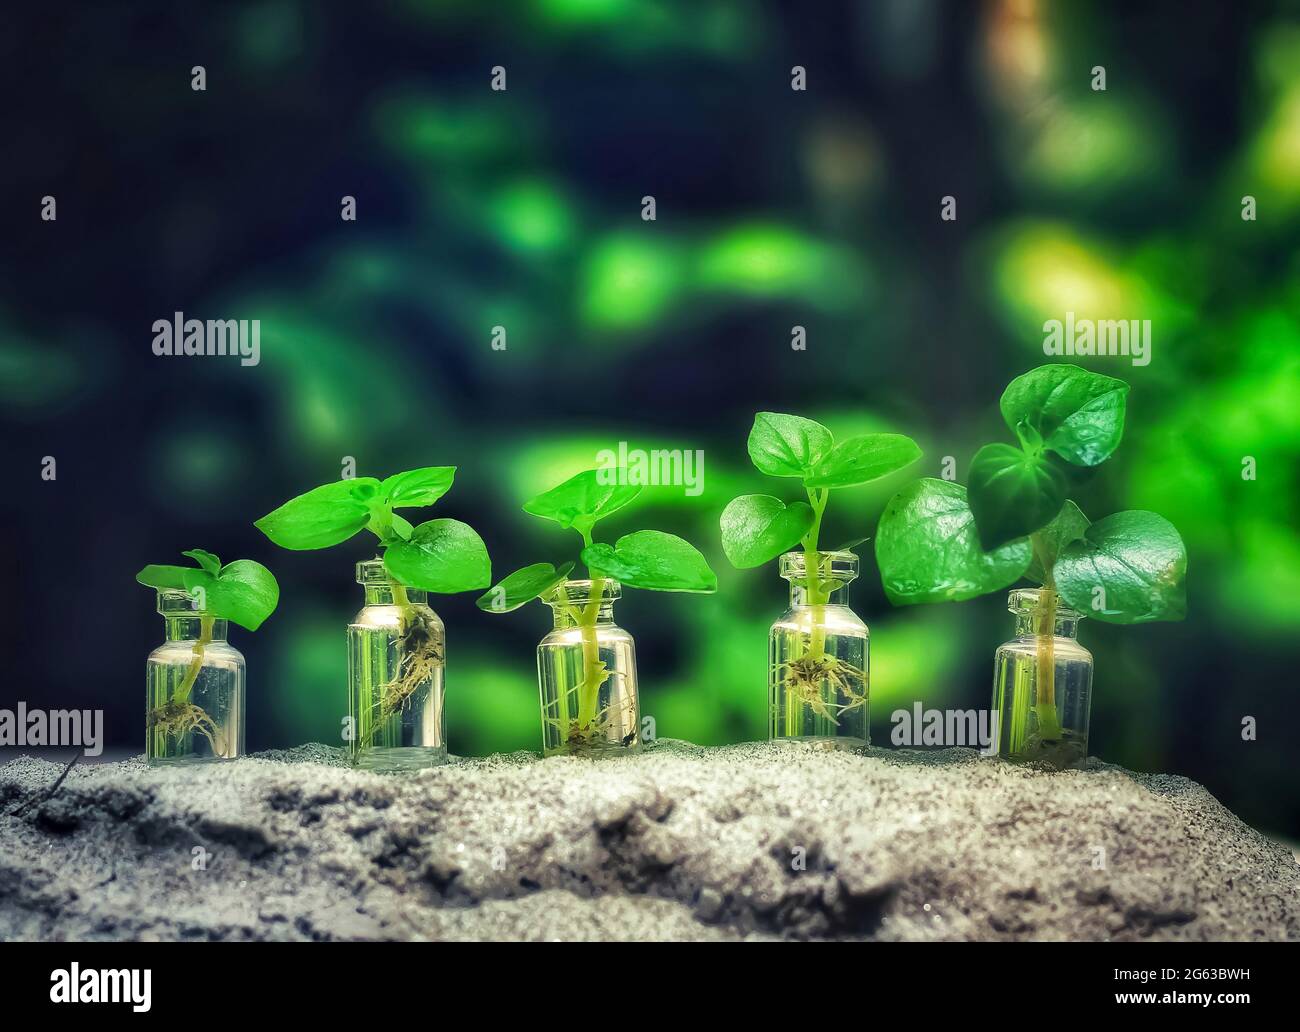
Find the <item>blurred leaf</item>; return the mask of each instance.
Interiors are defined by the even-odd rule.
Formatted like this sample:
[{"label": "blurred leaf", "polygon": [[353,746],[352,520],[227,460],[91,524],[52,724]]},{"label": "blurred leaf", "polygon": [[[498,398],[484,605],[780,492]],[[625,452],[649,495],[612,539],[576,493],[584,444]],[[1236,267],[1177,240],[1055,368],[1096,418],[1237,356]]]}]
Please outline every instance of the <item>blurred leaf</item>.
[{"label": "blurred leaf", "polygon": [[661,318],[678,295],[681,287],[677,256],[671,245],[642,235],[625,234],[607,237],[596,243],[586,257],[579,275],[579,308],[582,321],[592,329],[618,332],[642,328]]}]

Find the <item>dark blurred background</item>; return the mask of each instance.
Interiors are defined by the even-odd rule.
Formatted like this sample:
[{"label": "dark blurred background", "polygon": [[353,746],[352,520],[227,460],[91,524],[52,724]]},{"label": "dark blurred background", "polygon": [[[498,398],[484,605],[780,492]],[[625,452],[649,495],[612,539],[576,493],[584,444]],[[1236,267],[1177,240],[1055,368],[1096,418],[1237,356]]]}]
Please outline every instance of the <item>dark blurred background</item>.
[{"label": "dark blurred background", "polygon": [[[231,634],[250,664],[250,748],[337,740],[345,704],[344,625],[362,602],[352,564],[371,553],[363,538],[321,553],[276,550],[250,524],[291,495],[339,476],[346,456],[372,476],[433,463],[459,466],[455,489],[430,513],[469,520],[490,545],[496,573],[573,554],[577,537],[519,512],[523,499],[594,463],[600,447],[703,448],[706,489],[698,498],[664,487],[602,526],[607,537],[648,526],[677,531],[704,547],[722,581],[716,597],[628,593],[616,614],[638,641],[644,707],[662,735],[715,744],[764,736],[766,628],[786,604],[775,566],[738,574],[721,557],[716,518],[734,493],[789,491],[749,467],[744,440],[756,409],[793,411],[823,420],[841,436],[881,427],[915,435],[927,452],[921,468],[833,497],[826,543],[869,535],[889,494],[954,455],[959,476],[981,442],[1008,439],[995,403],[1008,379],[1042,362],[1043,321],[1065,317],[1152,319],[1153,361],[1144,368],[1115,357],[1080,362],[1133,383],[1124,446],[1074,497],[1093,518],[1124,507],[1156,509],[1177,523],[1190,549],[1187,622],[1126,628],[1084,623],[1080,638],[1096,653],[1093,753],[1131,768],[1188,774],[1265,830],[1300,839],[1300,779],[1293,737],[1300,599],[1296,466],[1300,427],[1300,28],[1294,4],[985,2],[739,3],[716,0],[533,0],[526,2],[38,5],[5,11],[0,60],[7,78],[0,188],[0,412],[11,479],[4,501],[6,678],[0,704],[104,707],[110,748],[140,751],[143,666],[163,627],[134,571],[194,547],[268,563],[282,583],[281,608],[257,634]],[[886,744],[895,707],[987,707],[993,649],[1012,631],[1002,594],[963,604],[895,610],[884,600],[869,543],[853,599],[872,630],[872,734]],[[453,751],[464,754],[538,747],[534,646],[550,624],[542,606],[490,617],[463,595],[434,602],[449,626],[448,711]],[[261,363],[153,356],[151,323],[178,310],[190,317],[261,319]],[[57,198],[57,222],[40,220],[42,196]],[[958,221],[940,221],[943,196],[957,198]],[[793,325],[807,327],[807,352],[790,349]],[[806,66],[807,91],[791,90],[791,66]],[[1242,717],[1258,719],[1258,741],[1242,742]],[[507,91],[488,88],[494,65],[506,67]],[[656,197],[657,221],[641,221],[642,196]],[[191,66],[205,66],[207,91],[191,90]],[[343,196],[356,197],[357,221],[340,220]],[[57,480],[40,479],[42,457],[57,458]],[[1241,479],[1243,456],[1257,460],[1258,480]],[[490,347],[495,325],[508,330],[506,351]],[[1241,219],[1244,195],[1256,198],[1257,220]]]}]

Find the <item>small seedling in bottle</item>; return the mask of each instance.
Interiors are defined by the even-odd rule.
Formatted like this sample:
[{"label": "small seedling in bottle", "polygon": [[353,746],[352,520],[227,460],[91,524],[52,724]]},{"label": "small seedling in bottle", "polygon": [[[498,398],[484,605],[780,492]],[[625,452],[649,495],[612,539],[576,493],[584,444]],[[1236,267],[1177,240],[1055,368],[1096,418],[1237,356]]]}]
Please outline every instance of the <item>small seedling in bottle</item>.
[{"label": "small seedling in bottle", "polygon": [[869,688],[866,627],[847,607],[846,583],[856,575],[857,558],[851,551],[864,537],[829,552],[821,551],[819,541],[831,491],[868,483],[910,465],[922,455],[919,447],[908,436],[890,433],[863,434],[836,444],[829,428],[798,415],[764,412],[756,414],[748,440],[749,457],[762,474],[800,479],[806,499],[787,503],[772,495],[743,495],[728,503],[720,519],[723,549],[735,568],[753,568],[782,556],[782,575],[792,582],[791,612],[772,628],[769,679],[769,738],[845,739],[848,744],[866,744]]},{"label": "small seedling in bottle", "polygon": [[167,642],[150,656],[147,681],[146,756],[152,762],[192,759],[233,759],[243,752],[244,658],[224,641],[227,620],[254,632],[276,608],[280,589],[270,570],[255,561],[239,560],[223,565],[215,555],[199,548],[181,553],[195,562],[196,566],[147,565],[137,573],[137,581],[158,591],[159,610],[167,620]]},{"label": "small seedling in bottle", "polygon": [[491,583],[490,559],[483,541],[469,525],[453,519],[436,519],[414,526],[394,510],[432,505],[451,488],[456,468],[439,466],[398,473],[382,481],[368,476],[328,483],[292,499],[254,524],[276,544],[292,550],[315,550],[342,543],[365,529],[375,535],[380,556],[358,566],[359,581],[367,587],[366,619],[350,626],[350,705],[356,726],[351,729],[351,746],[357,759],[374,745],[394,751],[379,767],[419,767],[446,755],[442,705],[442,675],[445,658],[443,625],[424,601],[424,592],[449,593],[481,589]]},{"label": "small seedling in bottle", "polygon": [[707,593],[715,591],[718,583],[704,556],[683,538],[657,530],[641,530],[621,537],[612,545],[592,539],[596,523],[626,506],[641,493],[642,486],[627,484],[624,469],[587,470],[523,504],[523,511],[576,532],[583,541],[578,559],[588,568],[589,580],[569,580],[577,562],[533,564],[510,574],[478,599],[478,607],[493,614],[512,611],[536,598],[553,607],[557,629],[539,646],[539,683],[542,695],[543,751],[577,753],[600,749],[636,746],[639,733],[635,665],[631,637],[612,623],[612,604],[621,586],[660,591]]},{"label": "small seedling in bottle", "polygon": [[[1123,381],[1064,363],[1039,367],[1013,380],[1001,397],[1001,413],[1020,445],[987,444],[973,456],[968,486],[927,478],[909,485],[889,502],[879,524],[876,552],[885,592],[895,605],[964,600],[1004,588],[1024,577],[1041,587],[1035,592],[1014,592],[1011,601],[1033,641],[1033,652],[1017,663],[1010,643],[1000,651],[994,704],[1000,715],[1000,755],[1017,760],[1038,759],[1058,767],[1077,765],[1085,758],[1092,657],[1072,641],[1074,625],[1082,615],[1118,625],[1181,619],[1185,614],[1186,549],[1176,529],[1163,517],[1147,511],[1124,511],[1092,523],[1066,494],[1072,471],[1101,465],[1121,443],[1129,385]],[[1067,700],[1071,718],[1063,721],[1057,687],[1064,676],[1068,695],[1078,691],[1082,698]]]}]

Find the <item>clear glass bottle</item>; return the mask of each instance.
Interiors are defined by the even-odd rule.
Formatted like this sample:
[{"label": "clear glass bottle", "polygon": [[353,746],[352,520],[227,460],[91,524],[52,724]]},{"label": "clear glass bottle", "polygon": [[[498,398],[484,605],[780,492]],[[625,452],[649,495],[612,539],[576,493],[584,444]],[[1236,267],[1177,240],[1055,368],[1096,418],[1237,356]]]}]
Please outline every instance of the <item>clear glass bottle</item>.
[{"label": "clear glass bottle", "polygon": [[553,610],[554,628],[539,644],[537,653],[544,755],[577,754],[636,748],[639,738],[639,702],[633,636],[613,623],[613,603],[622,595],[618,581],[608,578],[567,581],[549,602]]},{"label": "clear glass bottle", "polygon": [[227,642],[228,622],[196,607],[195,599],[186,590],[159,590],[156,608],[165,621],[165,642],[148,656],[146,672],[146,760],[153,765],[234,759],[244,754],[245,737],[245,693],[246,671],[244,657]]},{"label": "clear glass bottle", "polygon": [[1014,762],[1041,761],[1059,770],[1083,765],[1087,752],[1093,664],[1092,654],[1078,643],[1076,636],[1081,613],[1061,605],[1054,590],[1021,589],[1010,592],[1007,606],[1016,619],[1016,636],[996,651],[992,701],[996,753],[1003,758]]},{"label": "clear glass bottle", "polygon": [[349,706],[352,758],[359,767],[382,771],[412,770],[436,765],[447,760],[444,713],[445,630],[442,622],[426,603],[426,592],[398,585],[387,572],[381,558],[357,563],[357,582],[365,588],[365,604],[348,628],[349,678]]},{"label": "clear glass bottle", "polygon": [[869,745],[869,632],[867,626],[848,606],[848,584],[858,576],[858,557],[849,551],[817,552],[818,572],[811,591],[806,578],[807,562],[805,552],[788,552],[780,557],[780,575],[790,583],[790,608],[771,626],[769,658],[769,739],[797,740],[827,748],[857,749]]}]

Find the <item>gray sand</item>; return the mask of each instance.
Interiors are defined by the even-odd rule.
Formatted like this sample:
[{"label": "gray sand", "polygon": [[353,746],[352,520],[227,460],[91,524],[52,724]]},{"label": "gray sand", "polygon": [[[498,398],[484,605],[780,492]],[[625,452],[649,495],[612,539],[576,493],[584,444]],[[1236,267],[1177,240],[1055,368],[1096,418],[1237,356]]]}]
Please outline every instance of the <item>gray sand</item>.
[{"label": "gray sand", "polygon": [[1139,775],[1093,761],[1088,771],[1050,774],[980,758],[971,751],[830,753],[768,743],[710,749],[665,741],[634,756],[601,761],[512,755],[460,761],[415,775],[383,776],[348,769],[335,751],[319,745],[210,766],[151,770],[139,760],[74,768],[57,795],[12,814],[55,782],[61,766],[25,756],[0,767],[0,939],[727,939],[776,937],[881,939],[1300,939],[1300,869],[1290,852],[1245,825],[1197,784],[1176,776]]}]

